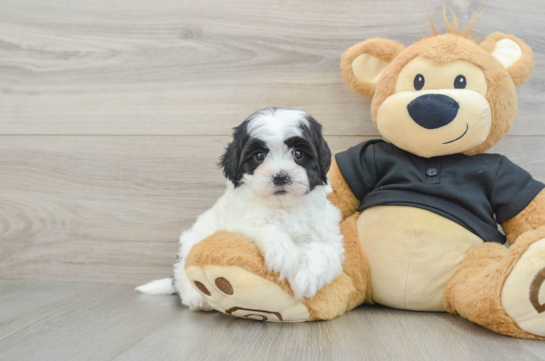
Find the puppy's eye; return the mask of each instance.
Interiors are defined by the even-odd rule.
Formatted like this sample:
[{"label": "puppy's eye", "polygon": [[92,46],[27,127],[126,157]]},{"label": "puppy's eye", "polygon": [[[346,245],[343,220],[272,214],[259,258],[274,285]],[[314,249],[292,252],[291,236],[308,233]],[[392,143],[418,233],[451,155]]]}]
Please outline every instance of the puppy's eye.
[{"label": "puppy's eye", "polygon": [[467,81],[466,80],[465,76],[461,75],[458,75],[455,79],[454,84],[454,88],[460,89],[464,89],[466,86]]},{"label": "puppy's eye", "polygon": [[294,150],[292,154],[293,154],[293,158],[297,160],[299,160],[303,158],[303,152],[302,152],[299,150]]},{"label": "puppy's eye", "polygon": [[254,156],[256,160],[260,162],[264,160],[265,158],[265,153],[263,152],[259,152],[254,155]]},{"label": "puppy's eye", "polygon": [[425,81],[424,76],[421,74],[417,74],[414,80],[414,86],[415,90],[419,91],[420,90],[424,87]]}]

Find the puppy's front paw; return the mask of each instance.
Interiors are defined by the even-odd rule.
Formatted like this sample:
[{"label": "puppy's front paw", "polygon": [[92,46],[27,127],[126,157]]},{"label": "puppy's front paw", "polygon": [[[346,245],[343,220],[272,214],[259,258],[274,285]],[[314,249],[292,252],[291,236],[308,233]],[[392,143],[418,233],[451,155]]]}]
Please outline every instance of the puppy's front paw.
[{"label": "puppy's front paw", "polygon": [[194,303],[196,304],[194,305],[189,305],[190,310],[195,312],[198,311],[205,311],[207,312],[215,310],[210,306],[206,300],[203,300],[199,302]]},{"label": "puppy's front paw", "polygon": [[309,268],[302,265],[297,272],[294,277],[288,280],[293,291],[296,299],[301,300],[304,298],[310,298],[314,297],[317,292],[325,285],[325,279],[322,274],[317,273],[313,271]]},{"label": "puppy's front paw", "polygon": [[296,246],[291,243],[277,242],[279,243],[271,243],[267,244],[263,252],[267,269],[278,274],[280,280],[290,277],[296,273],[299,261],[299,252]]}]

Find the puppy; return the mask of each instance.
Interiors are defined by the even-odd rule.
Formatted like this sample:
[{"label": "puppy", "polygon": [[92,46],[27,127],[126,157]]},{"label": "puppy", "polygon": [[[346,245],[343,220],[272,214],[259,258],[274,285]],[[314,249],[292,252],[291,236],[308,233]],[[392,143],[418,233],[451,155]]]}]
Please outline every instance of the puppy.
[{"label": "puppy", "polygon": [[227,147],[220,163],[228,182],[226,191],[213,207],[198,217],[197,222],[180,236],[180,248],[174,268],[174,277],[151,282],[136,289],[146,294],[170,294],[178,292],[183,303],[194,310],[207,310],[211,309],[202,295],[192,287],[185,273],[185,259],[193,245],[217,231],[222,230],[243,235],[256,244],[263,255],[268,269],[279,274],[281,279],[287,279],[297,299],[309,298],[315,295],[318,290],[341,274],[344,257],[343,239],[340,230],[341,213],[326,197],[333,190],[328,182],[327,173],[331,163],[331,152],[321,133],[321,125],[303,110],[289,108],[266,108],[252,114],[240,125],[234,129],[234,139]]}]

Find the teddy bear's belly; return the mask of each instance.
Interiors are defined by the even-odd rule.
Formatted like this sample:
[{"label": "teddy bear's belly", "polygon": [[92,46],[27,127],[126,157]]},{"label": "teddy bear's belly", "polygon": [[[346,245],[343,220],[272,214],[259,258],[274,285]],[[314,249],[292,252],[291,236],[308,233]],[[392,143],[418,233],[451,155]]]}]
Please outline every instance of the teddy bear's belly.
[{"label": "teddy bear's belly", "polygon": [[429,211],[418,208],[402,206],[377,206],[365,210],[358,219],[358,232],[363,250],[370,264],[373,300],[380,304],[395,308],[424,311],[445,311],[444,301],[445,285],[463,259],[469,246],[484,243],[480,238],[455,222]]}]

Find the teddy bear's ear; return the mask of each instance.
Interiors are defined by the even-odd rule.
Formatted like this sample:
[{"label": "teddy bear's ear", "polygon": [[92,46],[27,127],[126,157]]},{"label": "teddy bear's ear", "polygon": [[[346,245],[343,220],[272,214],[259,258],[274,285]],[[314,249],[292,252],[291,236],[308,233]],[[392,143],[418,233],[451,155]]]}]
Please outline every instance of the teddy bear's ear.
[{"label": "teddy bear's ear", "polygon": [[403,45],[391,40],[387,39],[374,38],[357,44],[348,49],[343,55],[341,63],[341,71],[345,81],[348,85],[350,89],[366,97],[373,97],[376,84],[382,72],[386,67],[403,49]]},{"label": "teddy bear's ear", "polygon": [[508,72],[516,86],[520,86],[530,79],[534,71],[535,63],[534,53],[529,46],[517,37],[499,32],[495,32],[487,37],[480,45],[483,48],[491,53],[503,66]]}]

